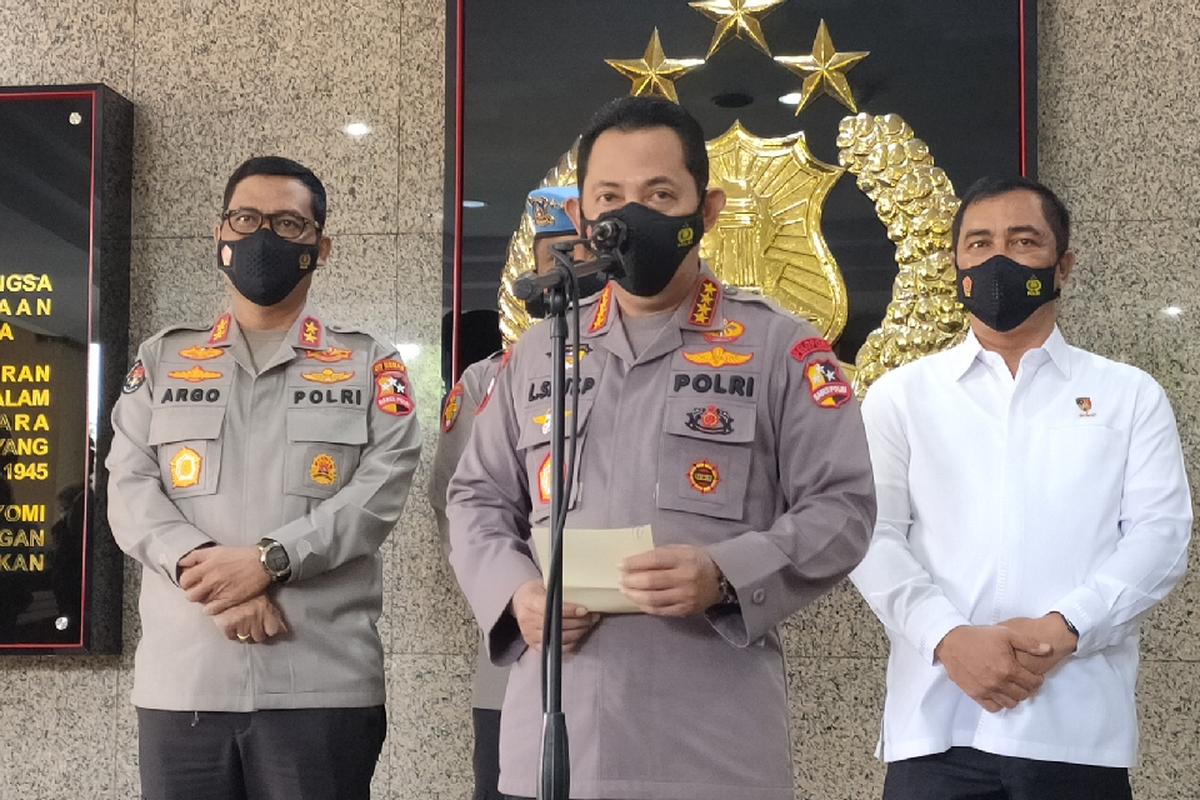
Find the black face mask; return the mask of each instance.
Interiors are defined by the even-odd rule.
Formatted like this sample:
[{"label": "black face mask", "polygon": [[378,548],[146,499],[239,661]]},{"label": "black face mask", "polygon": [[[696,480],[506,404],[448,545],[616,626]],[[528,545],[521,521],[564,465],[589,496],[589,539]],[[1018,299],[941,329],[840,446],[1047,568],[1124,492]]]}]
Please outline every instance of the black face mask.
[{"label": "black face mask", "polygon": [[615,210],[604,212],[594,220],[583,220],[585,228],[609,218],[615,218],[624,223],[627,231],[624,243],[617,249],[624,262],[624,275],[617,278],[618,285],[635,296],[650,297],[664,290],[674,276],[685,257],[699,242],[704,230],[703,199],[695,212],[682,216],[668,216],[638,203],[629,203]]},{"label": "black face mask", "polygon": [[285,299],[304,277],[315,269],[319,250],[318,243],[304,244],[286,240],[267,228],[263,228],[241,239],[228,241],[222,239],[218,243],[218,266],[229,278],[239,293],[256,305],[271,306]]},{"label": "black face mask", "polygon": [[1012,330],[1024,322],[1040,307],[1058,298],[1060,291],[1054,287],[1056,264],[1043,268],[1034,268],[1023,265],[999,253],[968,270],[957,269],[958,299],[971,314],[988,327],[1000,332]]},{"label": "black face mask", "polygon": [[[608,281],[607,275],[602,272],[582,277],[577,279],[579,297],[580,301],[602,290]],[[546,295],[543,291],[524,303],[528,315],[534,319],[541,319],[546,317],[548,312],[546,305]]]}]

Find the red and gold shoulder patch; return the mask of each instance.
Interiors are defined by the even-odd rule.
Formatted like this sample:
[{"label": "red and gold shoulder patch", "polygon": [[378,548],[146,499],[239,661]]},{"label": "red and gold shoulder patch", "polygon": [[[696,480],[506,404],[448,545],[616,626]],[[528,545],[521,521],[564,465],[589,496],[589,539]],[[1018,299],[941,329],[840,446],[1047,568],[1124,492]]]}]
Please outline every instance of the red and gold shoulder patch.
[{"label": "red and gold shoulder patch", "polygon": [[551,454],[547,452],[538,470],[537,477],[538,493],[539,501],[544,504],[550,503],[552,495],[552,480]]},{"label": "red and gold shoulder patch", "polygon": [[453,428],[458,418],[462,408],[463,402],[463,390],[461,382],[455,384],[446,398],[442,411],[441,426],[444,433],[449,433]]},{"label": "red and gold shoulder patch", "polygon": [[317,360],[324,363],[334,363],[351,358],[352,350],[348,349],[341,349],[331,346],[323,350],[318,350],[306,351],[304,358],[309,359]]},{"label": "red and gold shoulder patch", "polygon": [[832,408],[840,407],[852,397],[852,389],[841,373],[836,361],[829,359],[819,359],[808,365],[804,372],[812,399],[819,407]]},{"label": "red and gold shoulder patch", "polygon": [[595,305],[592,318],[587,330],[588,333],[595,333],[604,328],[611,312],[612,292],[612,284],[610,281],[602,291],[598,300]]},{"label": "red and gold shoulder patch", "polygon": [[223,373],[216,371],[206,370],[197,365],[195,365],[188,370],[168,372],[168,377],[177,379],[181,379],[191,383],[195,383],[222,377]]},{"label": "red and gold shoulder patch", "polygon": [[221,356],[225,351],[219,348],[192,346],[179,351],[179,355],[190,360],[194,360],[199,361],[212,359]]},{"label": "red and gold shoulder patch", "polygon": [[136,392],[143,384],[146,378],[146,372],[142,360],[138,359],[133,365],[127,374],[122,387],[122,393],[129,394]]},{"label": "red and gold shoulder patch", "polygon": [[798,361],[803,362],[807,356],[815,352],[828,352],[832,353],[832,348],[828,341],[821,337],[810,337],[798,341],[793,345],[790,351],[790,355]]},{"label": "red and gold shoulder patch", "polygon": [[739,321],[726,319],[720,332],[715,331],[704,334],[703,338],[710,343],[729,343],[737,341],[744,333],[744,327]]},{"label": "red and gold shoulder patch", "polygon": [[306,346],[320,348],[322,336],[322,327],[320,322],[315,317],[307,316],[300,325],[299,338],[300,345]]},{"label": "red and gold shoulder patch", "polygon": [[413,411],[414,403],[405,365],[396,358],[384,358],[375,362],[372,367],[372,375],[375,386],[375,406],[384,412],[396,416],[406,416]]},{"label": "red and gold shoulder patch", "polygon": [[703,494],[711,493],[716,489],[720,481],[719,471],[715,465],[705,459],[692,464],[687,475],[689,483],[693,488]]},{"label": "red and gold shoulder patch", "polygon": [[231,316],[228,312],[221,315],[216,321],[211,330],[207,344],[221,344],[226,342],[229,336],[231,321]]},{"label": "red and gold shoulder patch", "polygon": [[692,353],[684,352],[683,357],[689,362],[714,368],[719,368],[730,365],[735,366],[745,364],[753,359],[753,353],[735,353],[726,350],[718,345],[710,350]]},{"label": "red and gold shoulder patch", "polygon": [[344,381],[354,376],[355,372],[336,372],[327,366],[325,369],[319,372],[301,373],[301,377],[310,381],[326,384],[330,384]]}]

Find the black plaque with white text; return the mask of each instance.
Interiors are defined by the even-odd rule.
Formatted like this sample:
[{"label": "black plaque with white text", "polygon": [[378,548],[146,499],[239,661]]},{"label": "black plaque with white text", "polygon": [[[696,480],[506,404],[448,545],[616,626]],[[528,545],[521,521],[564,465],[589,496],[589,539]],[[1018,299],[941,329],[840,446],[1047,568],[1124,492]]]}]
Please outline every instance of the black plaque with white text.
[{"label": "black plaque with white text", "polygon": [[109,414],[119,392],[127,356],[128,328],[132,105],[104,86],[0,88],[0,653],[112,653],[120,648],[122,558],[105,524],[103,459],[111,437]]}]

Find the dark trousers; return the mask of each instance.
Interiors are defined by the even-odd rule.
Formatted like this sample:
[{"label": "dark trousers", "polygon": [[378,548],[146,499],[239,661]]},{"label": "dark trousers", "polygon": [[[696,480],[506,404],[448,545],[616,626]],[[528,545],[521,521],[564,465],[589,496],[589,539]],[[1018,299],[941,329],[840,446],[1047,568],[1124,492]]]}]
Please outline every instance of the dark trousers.
[{"label": "dark trousers", "polygon": [[387,731],[384,706],[364,708],[327,708],[259,711],[244,713],[214,712],[182,712],[138,709],[139,735],[139,763],[143,800],[367,800],[370,796],[370,783]]},{"label": "dark trousers", "polygon": [[955,747],[943,753],[895,762],[888,764],[882,800],[1132,800],[1127,769],[1092,766],[1000,756],[965,747]]},{"label": "dark trousers", "polygon": [[499,766],[499,744],[501,711],[492,709],[472,708],[474,735],[473,767],[475,783],[473,800],[502,800],[503,796],[498,792]]}]

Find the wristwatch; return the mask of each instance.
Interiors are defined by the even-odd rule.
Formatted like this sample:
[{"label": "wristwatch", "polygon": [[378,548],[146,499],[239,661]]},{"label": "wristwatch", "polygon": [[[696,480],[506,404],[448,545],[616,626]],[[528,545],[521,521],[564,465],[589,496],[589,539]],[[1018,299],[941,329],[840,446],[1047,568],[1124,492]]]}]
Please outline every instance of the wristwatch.
[{"label": "wristwatch", "polygon": [[740,603],[735,589],[724,574],[720,574],[718,581],[718,588],[721,594],[721,599],[718,605],[722,607],[740,607]]},{"label": "wristwatch", "polygon": [[260,562],[272,582],[282,582],[287,580],[291,573],[290,559],[282,544],[270,538],[264,538],[257,543],[260,553]]}]

